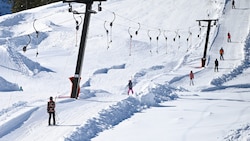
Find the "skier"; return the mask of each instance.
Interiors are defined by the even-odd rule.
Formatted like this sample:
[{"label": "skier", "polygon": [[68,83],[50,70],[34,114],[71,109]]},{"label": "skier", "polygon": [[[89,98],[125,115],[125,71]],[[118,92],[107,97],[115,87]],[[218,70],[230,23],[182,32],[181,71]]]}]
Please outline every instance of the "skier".
[{"label": "skier", "polygon": [[194,75],[192,71],[191,70],[189,75],[190,79],[190,86],[193,85],[194,85],[193,78],[194,80]]},{"label": "skier", "polygon": [[227,42],[231,42],[231,35],[228,31],[227,37],[228,35]]},{"label": "skier", "polygon": [[218,67],[219,63],[217,59],[215,61],[215,66],[214,71],[216,72],[217,71],[218,73]]},{"label": "skier", "polygon": [[23,91],[23,89],[21,85],[19,89],[21,91]]},{"label": "skier", "polygon": [[235,9],[235,0],[232,0],[232,9]]},{"label": "skier", "polygon": [[128,96],[130,91],[131,91],[133,95],[133,91],[132,86],[133,88],[132,82],[133,81],[129,80],[128,87],[129,87],[128,92]]},{"label": "skier", "polygon": [[220,60],[224,60],[223,53],[224,55],[224,51],[222,47],[219,52],[220,54]]},{"label": "skier", "polygon": [[51,121],[50,123],[51,119],[51,115],[53,119],[53,124],[54,126],[56,122],[55,121],[55,102],[53,101],[53,97],[50,97],[50,100],[47,105],[47,111],[49,114],[48,126],[49,125],[51,125]]}]

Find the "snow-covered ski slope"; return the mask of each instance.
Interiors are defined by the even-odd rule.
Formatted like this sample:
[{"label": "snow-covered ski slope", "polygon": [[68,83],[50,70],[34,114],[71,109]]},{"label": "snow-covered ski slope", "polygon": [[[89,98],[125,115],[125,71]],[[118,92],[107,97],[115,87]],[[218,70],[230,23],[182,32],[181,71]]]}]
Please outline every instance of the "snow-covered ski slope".
[{"label": "snow-covered ski slope", "polygon": [[[81,79],[81,91],[79,99],[70,99],[71,85],[69,78],[74,76],[75,68],[81,35],[83,15],[74,15],[68,12],[68,4],[60,2],[10,15],[0,16],[0,100],[0,141],[25,141],[29,140],[44,141],[66,140],[70,141],[141,140],[200,141],[223,140],[227,141],[244,140],[249,140],[249,114],[250,88],[249,79],[250,15],[250,0],[236,0],[236,9],[232,9],[230,0],[194,0],[190,1],[176,0],[146,0],[110,0],[102,3],[102,11],[92,15],[89,28]],[[201,68],[201,59],[203,55],[207,26],[207,22],[201,22],[201,27],[196,20],[206,20],[209,19],[218,19],[217,24],[212,23],[207,54],[206,66]],[[48,115],[46,111],[47,102],[50,95],[56,99],[56,118],[58,126],[48,126]],[[224,60],[219,60],[219,72],[214,72],[214,60],[219,58],[219,50],[222,46],[225,51]],[[127,84],[129,79],[133,81],[135,94],[127,96]],[[81,12],[85,11],[85,5],[74,3],[72,9]],[[192,69],[195,75],[194,86],[189,86],[189,73]],[[81,23],[79,31],[75,30],[75,20]],[[227,35],[229,31],[232,36],[231,43],[227,43]],[[97,10],[98,2],[93,4],[93,10]],[[23,52],[23,46],[27,46],[27,51]],[[24,91],[18,91],[21,86]]]}]

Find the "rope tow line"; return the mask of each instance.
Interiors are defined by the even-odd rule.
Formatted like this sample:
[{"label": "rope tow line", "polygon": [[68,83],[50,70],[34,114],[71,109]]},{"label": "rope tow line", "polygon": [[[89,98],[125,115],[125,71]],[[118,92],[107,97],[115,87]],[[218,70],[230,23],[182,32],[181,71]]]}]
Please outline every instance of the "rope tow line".
[{"label": "rope tow line", "polygon": [[176,34],[174,38],[173,39],[174,43],[176,41],[176,37],[178,37],[179,40],[178,49],[180,48],[180,37],[181,37],[178,33],[179,30],[175,31]]},{"label": "rope tow line", "polygon": [[186,40],[187,40],[187,52],[189,49],[189,43],[190,41],[190,46],[192,46],[192,32],[190,31],[190,27],[189,30],[189,35]]},{"label": "rope tow line", "polygon": [[[161,30],[159,28],[158,30],[158,35],[156,36],[157,44],[156,49],[156,53],[158,53],[158,44],[159,38],[161,34]],[[148,30],[147,34],[149,38],[150,42],[150,46],[152,49],[152,37],[150,35],[150,30]],[[152,56],[152,51],[150,48],[150,52]]]},{"label": "rope tow line", "polygon": [[75,10],[73,10],[73,8],[71,4],[72,3],[67,4],[69,5],[68,12],[72,13],[73,15],[74,21],[75,19],[76,29],[75,27],[76,31],[76,36],[75,34],[76,40],[75,47],[77,47],[77,45],[78,39],[77,41],[78,32],[79,28],[83,21],[82,17],[80,16],[79,15],[80,19],[80,23],[75,16],[75,15],[80,14],[86,14],[83,12],[79,12]]},{"label": "rope tow line", "polygon": [[79,27],[82,23],[83,21],[83,20],[81,16],[79,16],[80,18],[80,24],[79,21],[76,19],[75,14],[78,14],[74,12],[73,13],[73,17],[75,21],[76,25],[76,42],[75,46],[77,47],[77,41],[78,43],[77,38]]},{"label": "rope tow line", "polygon": [[[182,29],[177,29],[177,31],[171,30],[164,30],[164,28],[160,28],[152,27],[128,18],[118,14],[114,12],[107,9],[104,9],[107,11],[113,15],[113,16],[112,20],[108,21],[104,21],[104,28],[106,32],[107,36],[107,49],[109,49],[111,44],[113,41],[112,37],[112,33],[114,22],[117,18],[121,18],[121,19],[132,22],[136,24],[138,24],[138,26],[134,27],[129,27],[125,24],[116,23],[118,24],[116,25],[122,26],[128,28],[129,35],[133,37],[130,37],[130,53],[129,53],[131,56],[131,52],[133,39],[134,34],[137,36],[140,30],[146,31],[148,35],[150,40],[150,47],[151,47],[150,51],[152,54],[152,36],[151,38],[152,31],[155,32],[159,31],[157,38],[156,36],[157,43],[157,47],[156,51],[158,54],[159,41],[162,31],[166,41],[166,52],[167,54],[168,43],[166,33],[169,32],[175,32],[176,34],[173,40],[175,42],[179,36],[179,49],[180,47],[180,36],[179,31],[182,30],[190,35],[186,38],[189,45],[192,41],[192,34],[189,26],[189,31]],[[81,16],[78,17],[74,14],[83,14],[85,13],[80,13],[72,9],[72,6],[69,2],[69,8],[68,10],[73,13],[73,17],[76,23],[76,47],[77,45],[77,40],[78,40],[77,36],[80,24],[81,24],[83,20]],[[46,18],[56,14],[51,14],[46,16],[45,16],[38,19],[34,19],[33,23],[33,27],[36,33],[36,45],[38,45],[39,39],[39,33],[40,32],[45,29],[39,29],[39,31],[37,30],[37,21],[41,19],[42,18]],[[32,34],[29,35],[27,35],[29,39],[28,44],[23,47],[23,51],[26,52],[27,50],[28,45],[32,42],[31,38]],[[101,10],[105,8],[101,7],[101,3],[99,3],[98,7]],[[199,23],[200,28],[200,32],[198,36],[199,37],[200,37],[201,31],[201,26]],[[38,53],[39,49],[37,46],[37,51],[36,56],[38,56],[39,52]],[[65,21],[60,23],[68,22],[69,20]],[[192,26],[191,28],[197,28],[197,25],[196,27]],[[132,30],[136,28],[135,32]],[[80,21],[78,18],[81,18]],[[99,19],[102,20],[103,22],[103,19]]]},{"label": "rope tow line", "polygon": [[107,49],[109,49],[110,45],[112,42],[112,32],[113,22],[115,21],[116,17],[116,16],[115,12],[112,12],[113,16],[113,20],[111,21],[109,25],[110,27],[110,33],[107,27],[106,26],[107,21],[104,21],[104,29],[106,30],[107,38]]},{"label": "rope tow line", "polygon": [[110,42],[109,37],[109,31],[106,27],[106,22],[108,21],[104,21],[104,28],[106,32],[107,36],[107,50],[109,47]]},{"label": "rope tow line", "polygon": [[76,23],[76,29],[78,32],[79,28],[80,24],[81,26],[82,21],[83,21],[81,16],[79,16],[81,20],[79,24],[79,21],[76,19],[75,14],[78,14],[73,12],[73,17]]},{"label": "rope tow line", "polygon": [[168,39],[166,34],[164,33],[166,32],[165,29],[163,33],[166,43],[166,55],[167,53],[167,49],[168,45],[167,42]]},{"label": "rope tow line", "polygon": [[[132,43],[133,39],[132,41],[133,36],[131,32],[130,31],[131,27],[129,27],[128,30],[128,32],[130,36],[130,47],[129,56],[131,56]],[[136,37],[137,36],[140,29],[141,28],[140,23],[138,23],[138,27],[136,31],[135,32]]]},{"label": "rope tow line", "polygon": [[33,27],[35,31],[37,36],[35,37],[39,38],[38,37],[39,32],[38,31],[35,27],[35,23],[37,19],[34,19],[33,23]]},{"label": "rope tow line", "polygon": [[[150,30],[148,30],[147,34],[149,38],[150,42],[150,46],[151,49],[152,48],[152,43],[151,45],[152,41],[151,43],[152,39],[152,37],[150,35]],[[152,51],[150,48],[150,51],[150,52],[152,56]]]},{"label": "rope tow line", "polygon": [[23,52],[25,53],[27,49],[27,47],[31,42],[31,38],[29,34],[27,36],[29,37],[29,41],[28,42],[23,48]]},{"label": "rope tow line", "polygon": [[138,35],[138,33],[141,27],[140,23],[138,23],[139,27],[138,28],[135,32],[135,35]]},{"label": "rope tow line", "polygon": [[129,36],[130,34],[130,45],[129,56],[131,56],[131,52],[132,44],[132,37],[133,37],[131,33],[130,32],[130,28],[132,27],[129,27],[128,30]]},{"label": "rope tow line", "polygon": [[158,43],[159,37],[161,34],[161,30],[159,28],[159,33],[157,37],[156,36],[157,44],[157,48],[156,52],[158,53]]},{"label": "rope tow line", "polygon": [[[37,19],[35,19],[33,23],[33,27],[36,33],[36,39],[37,37],[36,42],[37,44],[35,45],[38,45],[38,41],[39,33],[35,26],[35,23]],[[38,46],[37,48],[36,57],[37,57],[39,53],[38,52]]]}]

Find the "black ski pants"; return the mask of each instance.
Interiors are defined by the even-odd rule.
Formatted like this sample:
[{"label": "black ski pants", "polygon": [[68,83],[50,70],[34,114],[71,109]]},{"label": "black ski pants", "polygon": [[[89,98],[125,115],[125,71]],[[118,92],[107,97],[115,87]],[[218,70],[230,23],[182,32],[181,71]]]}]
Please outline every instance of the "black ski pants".
[{"label": "black ski pants", "polygon": [[53,119],[53,125],[55,125],[55,112],[49,112],[49,117],[48,124],[51,125],[51,116]]}]

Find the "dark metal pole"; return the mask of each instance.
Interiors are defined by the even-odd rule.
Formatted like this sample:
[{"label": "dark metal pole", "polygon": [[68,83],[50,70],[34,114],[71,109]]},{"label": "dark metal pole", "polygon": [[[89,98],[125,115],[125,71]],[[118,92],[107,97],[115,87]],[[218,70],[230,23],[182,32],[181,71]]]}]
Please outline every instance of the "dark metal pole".
[{"label": "dark metal pole", "polygon": [[209,41],[209,37],[211,26],[212,26],[211,23],[212,21],[216,22],[214,24],[215,26],[217,20],[218,22],[218,19],[217,19],[212,19],[208,20],[196,20],[199,22],[199,26],[201,21],[206,22],[208,22],[207,28],[207,32],[205,44],[204,53],[202,58],[201,59],[201,67],[204,67],[205,65],[206,59],[207,49]]},{"label": "dark metal pole", "polygon": [[84,56],[86,41],[88,29],[89,24],[90,20],[91,9],[92,7],[93,1],[88,1],[90,2],[86,3],[86,7],[84,21],[82,33],[80,44],[80,46],[77,60],[77,64],[75,72],[75,74],[74,78],[72,82],[73,83],[71,95],[71,98],[77,98],[79,92],[78,92],[80,80],[82,65]]},{"label": "dark metal pole", "polygon": [[211,20],[207,21],[208,23],[208,25],[207,32],[205,45],[204,52],[202,60],[202,67],[206,66],[205,65],[206,59],[207,50],[209,39],[210,30],[211,26]]},{"label": "dark metal pole", "polygon": [[211,21],[208,21],[207,35],[206,38],[205,47],[204,51],[203,58],[206,58],[207,49],[209,40],[209,37],[211,25]]}]

